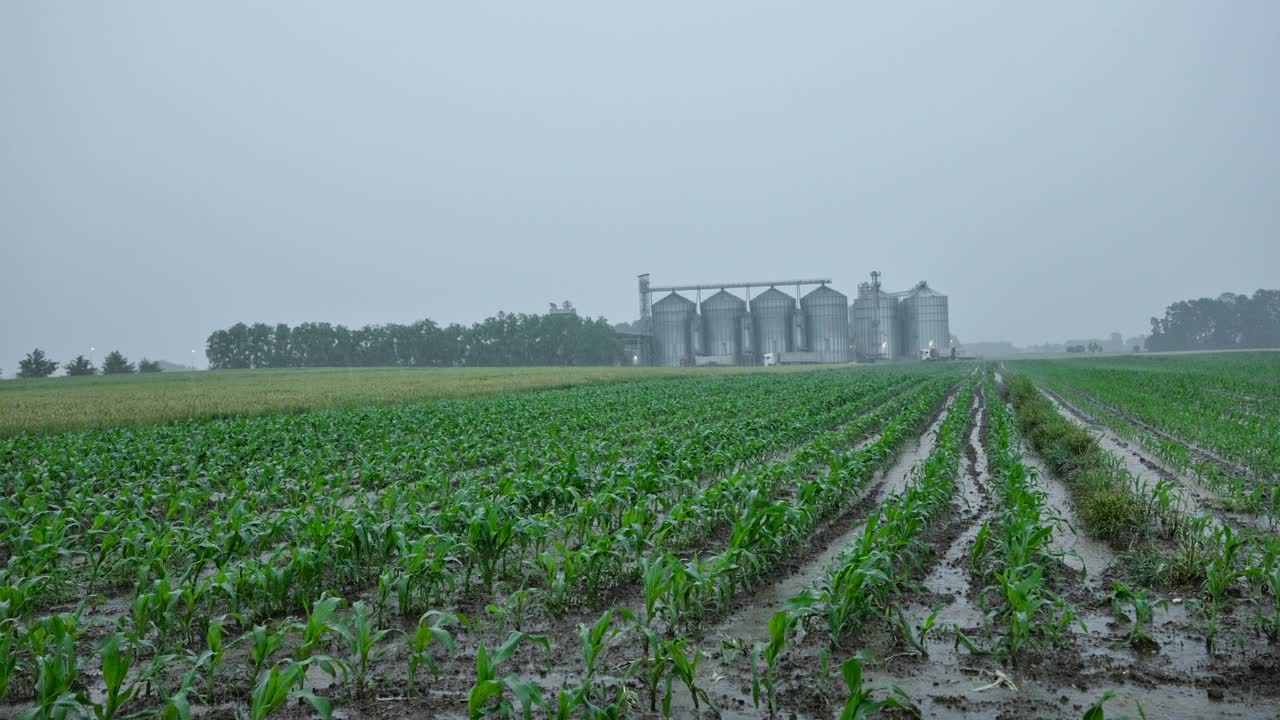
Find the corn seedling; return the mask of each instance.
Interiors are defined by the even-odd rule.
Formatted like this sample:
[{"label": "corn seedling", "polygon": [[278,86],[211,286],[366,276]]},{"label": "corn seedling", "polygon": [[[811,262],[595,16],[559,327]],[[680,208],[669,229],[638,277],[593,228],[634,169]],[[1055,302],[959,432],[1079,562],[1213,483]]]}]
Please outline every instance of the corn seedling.
[{"label": "corn seedling", "polygon": [[241,637],[241,641],[248,640],[250,644],[250,658],[253,664],[251,678],[258,678],[264,666],[271,657],[283,644],[284,639],[283,635],[262,625],[256,625],[247,633]]},{"label": "corn seedling", "polygon": [[416,678],[419,667],[426,666],[433,674],[437,673],[435,658],[429,651],[430,645],[435,642],[444,647],[447,652],[453,653],[455,649],[453,638],[447,629],[448,625],[457,622],[458,618],[454,614],[429,611],[420,618],[409,644],[410,653],[408,667],[408,676],[409,694],[416,693]]},{"label": "corn seedling", "polygon": [[33,659],[35,682],[34,707],[18,716],[19,720],[49,720],[78,716],[86,702],[75,690],[79,677],[79,666],[74,644],[78,635],[78,615],[60,614],[42,620],[30,630],[27,640]]},{"label": "corn seedling", "polygon": [[223,621],[220,619],[210,622],[206,631],[206,649],[203,659],[207,663],[206,686],[206,704],[212,704],[214,696],[215,678],[224,658],[225,652],[223,637]]},{"label": "corn seedling", "polygon": [[[795,626],[802,616],[785,609],[777,612],[772,616],[768,624],[769,640],[765,642],[757,641],[751,659],[752,678],[752,699],[755,707],[760,708],[761,688],[764,688],[764,697],[770,718],[775,717],[777,712],[777,669],[778,661],[787,644],[787,635]],[[764,663],[764,673],[760,672],[759,663]]]},{"label": "corn seedling", "polygon": [[923,657],[928,657],[927,637],[934,627],[939,613],[943,606],[939,605],[916,627],[905,615],[900,605],[894,607],[895,615],[891,617],[902,638],[913,651]]},{"label": "corn seedling", "polygon": [[124,639],[120,633],[116,633],[106,639],[99,647],[105,693],[105,703],[94,706],[94,713],[98,720],[110,720],[116,716],[121,706],[128,702],[133,697],[135,686],[125,686],[125,681],[132,663],[131,653],[121,649]]},{"label": "corn seedling", "polygon": [[361,600],[352,606],[352,618],[346,623],[337,623],[333,629],[345,640],[350,657],[348,664],[355,669],[357,695],[363,694],[366,687],[367,674],[370,661],[385,653],[387,649],[375,650],[376,646],[390,633],[391,629],[377,629],[365,604]]},{"label": "corn seedling", "polygon": [[664,700],[664,716],[670,716],[671,686],[672,677],[678,677],[688,690],[693,701],[695,710],[700,709],[700,703],[704,703],[714,709],[710,696],[697,682],[697,670],[702,658],[702,653],[695,646],[686,654],[688,643],[683,638],[664,642],[664,651],[671,662],[671,673],[666,680],[666,692]]},{"label": "corn seedling", "polygon": [[[1151,650],[1159,648],[1159,644],[1146,630],[1154,624],[1154,606],[1145,590],[1134,590],[1116,581],[1113,585],[1113,591],[1111,599],[1114,614],[1119,618],[1133,624],[1127,636],[1127,642],[1135,648]],[[1133,612],[1124,611],[1126,606]]]},{"label": "corn seedling", "polygon": [[329,701],[307,690],[297,689],[304,679],[308,666],[317,659],[312,658],[304,661],[285,660],[282,664],[272,666],[260,678],[251,693],[249,707],[251,720],[262,720],[281,708],[289,699],[298,699],[307,701],[317,713],[326,720],[332,716],[332,708]]},{"label": "corn seedling", "polygon": [[514,707],[506,693],[510,692],[520,704],[526,720],[531,717],[532,706],[547,707],[538,684],[521,679],[514,673],[499,677],[497,672],[499,666],[513,655],[520,644],[526,642],[542,646],[550,657],[550,644],[544,637],[525,634],[517,631],[510,634],[505,643],[491,650],[483,642],[479,643],[476,665],[476,680],[468,694],[468,712],[472,720],[492,715],[504,718],[511,717]]},{"label": "corn seedling", "polygon": [[[1115,698],[1117,694],[1113,691],[1106,691],[1101,698],[1087,709],[1082,716],[1082,720],[1106,720],[1104,706],[1106,702]],[[1147,717],[1142,707],[1141,703],[1136,703],[1141,720],[1147,720]],[[1113,717],[1112,720],[1134,720],[1126,716]]]},{"label": "corn seedling", "polygon": [[593,682],[601,659],[609,643],[621,633],[622,629],[613,627],[613,611],[606,611],[591,627],[584,624],[578,624],[578,633],[583,659],[583,672],[582,693],[587,703],[591,704]]},{"label": "corn seedling", "polygon": [[1223,525],[1217,534],[1218,551],[1214,555],[1205,571],[1204,589],[1209,595],[1206,613],[1208,626],[1206,636],[1206,645],[1211,653],[1215,644],[1221,612],[1226,600],[1226,594],[1233,581],[1245,574],[1237,567],[1236,556],[1246,541],[1233,533],[1229,525]]},{"label": "corn seedling", "polygon": [[862,652],[843,662],[841,666],[842,674],[850,695],[844,706],[840,715],[840,720],[863,720],[887,708],[895,709],[914,710],[909,698],[901,689],[890,685],[871,687],[864,687],[863,670],[863,663],[869,661],[869,657]]}]

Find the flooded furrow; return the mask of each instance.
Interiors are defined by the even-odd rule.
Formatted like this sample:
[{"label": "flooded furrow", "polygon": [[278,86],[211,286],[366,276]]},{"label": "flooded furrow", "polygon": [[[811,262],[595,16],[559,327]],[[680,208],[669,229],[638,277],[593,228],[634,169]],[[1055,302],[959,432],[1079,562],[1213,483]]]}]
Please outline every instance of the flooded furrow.
[{"label": "flooded furrow", "polygon": [[1063,563],[1081,574],[1086,584],[1097,585],[1105,571],[1117,561],[1117,555],[1107,544],[1089,537],[1084,531],[1075,513],[1066,486],[1053,476],[1033,450],[1023,445],[1023,464],[1035,473],[1037,486],[1045,493],[1045,508],[1056,520],[1051,547],[1054,551],[1062,554]]},{"label": "flooded furrow", "polygon": [[[815,536],[815,544],[810,549],[811,554],[784,576],[777,577],[756,592],[747,605],[732,613],[707,631],[708,637],[759,638],[765,635],[769,618],[785,605],[786,600],[814,584],[822,577],[826,568],[844,548],[864,532],[866,522],[861,520],[832,535],[830,530],[841,521],[847,521],[848,517],[840,517]],[[904,488],[914,468],[929,456],[934,446],[938,429],[945,420],[955,396],[948,396],[946,407],[909,448],[900,452],[894,462],[879,474],[877,481],[864,492],[857,504],[873,509],[883,503],[884,499]]]}]

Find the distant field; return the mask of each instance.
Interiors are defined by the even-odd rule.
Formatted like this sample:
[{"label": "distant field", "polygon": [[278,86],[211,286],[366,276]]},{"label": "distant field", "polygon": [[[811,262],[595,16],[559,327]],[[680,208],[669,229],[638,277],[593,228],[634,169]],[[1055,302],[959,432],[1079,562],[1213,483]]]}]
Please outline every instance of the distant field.
[{"label": "distant field", "polygon": [[[452,399],[506,392],[717,373],[765,372],[764,368],[702,368],[549,367],[543,368],[378,368],[228,371],[99,377],[55,378],[0,382],[0,438],[27,432],[45,433],[133,425],[156,424],[180,420]],[[815,369],[811,366],[782,369],[770,368],[769,372]]]}]

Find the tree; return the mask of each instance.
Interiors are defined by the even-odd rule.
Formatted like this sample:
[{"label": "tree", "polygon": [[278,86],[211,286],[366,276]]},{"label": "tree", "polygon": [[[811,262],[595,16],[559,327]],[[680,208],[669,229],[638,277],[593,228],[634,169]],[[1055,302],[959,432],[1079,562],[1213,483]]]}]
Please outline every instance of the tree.
[{"label": "tree", "polygon": [[90,376],[96,374],[96,369],[87,358],[82,355],[77,355],[75,359],[65,364],[64,366],[67,376]]},{"label": "tree", "polygon": [[270,367],[283,368],[294,366],[295,360],[290,341],[291,335],[291,329],[287,324],[281,323],[276,325],[273,335],[270,363]]},{"label": "tree", "polygon": [[284,323],[271,327],[260,323],[249,326],[242,323],[209,334],[206,347],[211,369],[275,367],[406,367],[578,365],[613,365],[622,360],[622,340],[604,318],[592,320],[574,312],[539,315],[501,313],[468,327],[452,323],[445,328],[426,318],[411,325],[368,325],[355,329],[328,323],[304,323],[292,328]]},{"label": "tree", "polygon": [[127,374],[135,372],[134,366],[117,350],[112,350],[104,359],[102,370],[102,375],[121,374]]},{"label": "tree", "polygon": [[1215,299],[1207,298],[1176,302],[1167,307],[1163,318],[1151,318],[1152,335],[1145,342],[1146,350],[1157,351],[1280,347],[1280,291],[1260,289],[1251,296],[1224,293]]},{"label": "tree", "polygon": [[36,348],[20,361],[17,377],[26,379],[47,377],[58,369],[57,361],[50,359],[41,349]]},{"label": "tree", "polygon": [[137,372],[142,373],[157,373],[161,372],[160,362],[156,361],[152,361],[144,358],[139,361],[137,368]]}]

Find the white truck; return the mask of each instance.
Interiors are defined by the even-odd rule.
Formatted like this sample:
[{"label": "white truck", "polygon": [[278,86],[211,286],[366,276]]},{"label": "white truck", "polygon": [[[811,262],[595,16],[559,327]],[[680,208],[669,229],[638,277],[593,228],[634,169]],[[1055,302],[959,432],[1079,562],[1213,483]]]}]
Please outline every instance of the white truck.
[{"label": "white truck", "polygon": [[803,364],[815,364],[820,362],[818,353],[810,351],[789,351],[785,352],[771,352],[763,354],[763,366]]}]

